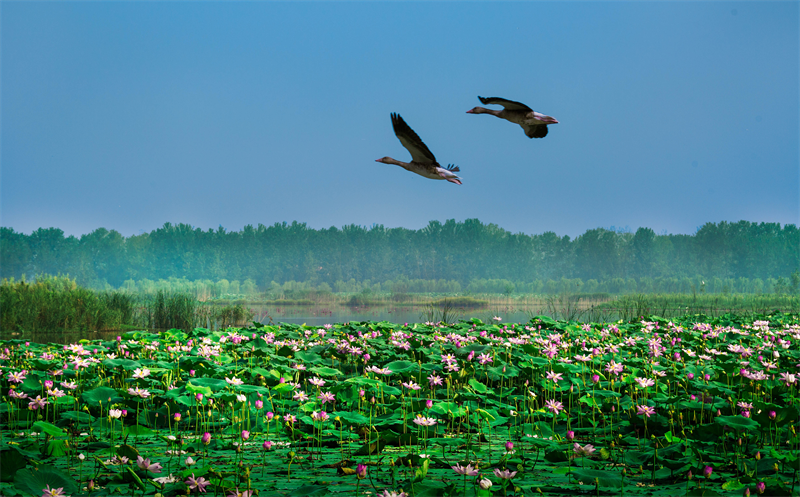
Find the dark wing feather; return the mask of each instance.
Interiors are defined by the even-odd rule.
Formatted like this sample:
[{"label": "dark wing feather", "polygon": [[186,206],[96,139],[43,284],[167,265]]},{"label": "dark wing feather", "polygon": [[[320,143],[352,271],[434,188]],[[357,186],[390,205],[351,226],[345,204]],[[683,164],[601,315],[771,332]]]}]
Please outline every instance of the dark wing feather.
[{"label": "dark wing feather", "polygon": [[529,138],[542,138],[546,136],[548,132],[548,125],[544,124],[537,125],[525,126],[524,125],[525,133]]},{"label": "dark wing feather", "polygon": [[450,164],[444,169],[446,169],[453,172],[460,172],[460,170],[459,166]]},{"label": "dark wing feather", "polygon": [[528,106],[522,103],[501,98],[497,97],[490,97],[486,98],[478,96],[479,100],[486,105],[494,104],[501,105],[507,110],[518,110],[533,111]]},{"label": "dark wing feather", "polygon": [[435,157],[419,137],[407,124],[399,114],[392,113],[391,116],[394,132],[401,143],[410,153],[412,157],[412,161],[418,162],[423,164],[436,163]]}]

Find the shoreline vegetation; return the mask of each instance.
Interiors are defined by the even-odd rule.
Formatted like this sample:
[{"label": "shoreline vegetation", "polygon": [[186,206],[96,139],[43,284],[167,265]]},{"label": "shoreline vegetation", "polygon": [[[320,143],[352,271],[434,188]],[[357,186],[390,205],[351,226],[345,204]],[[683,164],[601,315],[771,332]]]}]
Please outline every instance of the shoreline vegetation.
[{"label": "shoreline vegetation", "polygon": [[295,282],[275,283],[262,293],[246,284],[247,293],[231,293],[243,290],[239,282],[224,281],[213,283],[173,280],[129,282],[123,288],[98,290],[83,287],[67,276],[41,275],[32,282],[4,279],[0,285],[0,332],[53,332],[155,330],[207,328],[212,330],[251,324],[256,317],[260,321],[272,321],[269,308],[319,306],[362,308],[388,306],[418,310],[421,320],[428,322],[454,322],[478,311],[497,309],[524,311],[529,317],[540,315],[569,321],[586,320],[594,322],[628,322],[650,314],[669,319],[687,315],[719,316],[728,313],[752,315],[776,311],[797,313],[800,309],[800,297],[792,282],[774,286],[775,293],[732,293],[726,290],[710,294],[704,281],[690,293],[635,293],[581,292],[586,286],[579,280],[562,280],[555,293],[535,294],[516,293],[507,285],[504,292],[465,295],[454,292],[387,292],[366,283],[349,283],[354,292],[333,292],[323,286]]}]

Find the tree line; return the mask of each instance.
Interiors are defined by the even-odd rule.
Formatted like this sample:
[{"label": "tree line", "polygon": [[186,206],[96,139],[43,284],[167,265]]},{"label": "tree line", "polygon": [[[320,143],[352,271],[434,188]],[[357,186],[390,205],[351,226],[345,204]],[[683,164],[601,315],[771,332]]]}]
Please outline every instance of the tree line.
[{"label": "tree line", "polygon": [[586,281],[687,279],[707,278],[728,281],[790,279],[800,268],[800,230],[793,224],[737,222],[706,223],[693,235],[657,234],[650,228],[640,228],[633,232],[596,228],[573,239],[550,232],[532,235],[511,232],[476,219],[433,221],[421,229],[350,226],[315,229],[298,222],[243,227],[241,231],[228,231],[223,228],[204,230],[185,224],[166,224],[148,233],[126,237],[116,231],[100,228],[79,237],[67,236],[58,228],[41,228],[28,235],[6,227],[0,228],[0,277],[33,279],[38,274],[67,274],[80,284],[93,287],[122,287],[126,280],[154,280],[165,279],[252,281],[261,289],[291,281],[314,285],[353,281],[441,280],[458,282],[465,289],[475,280],[525,282],[576,279]]}]

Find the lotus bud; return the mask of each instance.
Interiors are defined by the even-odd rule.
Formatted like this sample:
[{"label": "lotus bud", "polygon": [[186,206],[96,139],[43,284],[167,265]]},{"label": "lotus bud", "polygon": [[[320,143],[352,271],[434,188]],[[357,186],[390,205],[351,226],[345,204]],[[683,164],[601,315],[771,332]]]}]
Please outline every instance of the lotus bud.
[{"label": "lotus bud", "polygon": [[479,481],[479,485],[482,489],[487,490],[491,488],[492,486],[492,482],[488,478],[484,478]]},{"label": "lotus bud", "polygon": [[205,432],[202,436],[201,438],[201,442],[205,445],[207,445],[209,444],[211,439],[211,435],[209,432]]},{"label": "lotus bud", "polygon": [[256,400],[255,403],[255,407],[258,411],[259,410],[263,408],[263,401],[261,400]]},{"label": "lotus bud", "polygon": [[567,441],[571,441],[574,440],[575,436],[575,435],[574,431],[570,430],[566,432],[566,437]]},{"label": "lotus bud", "polygon": [[509,452],[513,450],[514,444],[513,442],[509,441],[508,440],[505,444],[505,448],[507,452]]},{"label": "lotus bud", "polygon": [[758,493],[759,494],[763,494],[765,491],[765,483],[763,482],[759,482],[756,486],[756,490]]},{"label": "lotus bud", "polygon": [[273,442],[269,441],[265,441],[262,446],[265,450],[269,450],[272,448]]},{"label": "lotus bud", "polygon": [[267,412],[266,415],[267,421],[271,421],[274,417],[274,413],[272,412]]}]

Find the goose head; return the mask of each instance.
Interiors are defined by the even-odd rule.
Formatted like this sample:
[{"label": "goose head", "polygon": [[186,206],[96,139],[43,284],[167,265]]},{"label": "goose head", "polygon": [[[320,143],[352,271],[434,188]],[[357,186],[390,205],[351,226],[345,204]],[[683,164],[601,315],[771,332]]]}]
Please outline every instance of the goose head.
[{"label": "goose head", "polygon": [[554,118],[550,116],[547,116],[537,112],[534,112],[534,117],[538,120],[542,122],[544,124],[557,124],[560,122]]},{"label": "goose head", "polygon": [[468,110],[467,113],[475,114],[488,113],[489,111],[488,109],[481,107],[477,107],[477,106],[472,109]]}]

